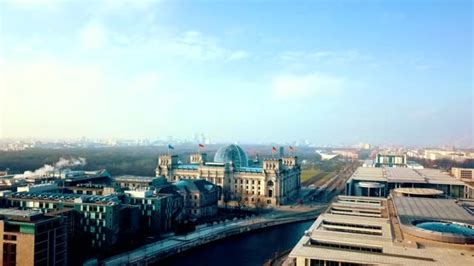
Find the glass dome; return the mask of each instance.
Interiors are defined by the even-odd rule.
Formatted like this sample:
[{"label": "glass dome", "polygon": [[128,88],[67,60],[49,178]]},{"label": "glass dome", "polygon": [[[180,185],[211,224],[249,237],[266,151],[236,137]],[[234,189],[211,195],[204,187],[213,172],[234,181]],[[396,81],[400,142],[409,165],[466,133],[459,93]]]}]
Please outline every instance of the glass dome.
[{"label": "glass dome", "polygon": [[230,145],[219,148],[214,157],[214,162],[226,163],[231,162],[236,166],[234,167],[247,167],[248,165],[248,158],[246,154],[243,150],[242,148],[237,145],[231,144],[233,145]]}]

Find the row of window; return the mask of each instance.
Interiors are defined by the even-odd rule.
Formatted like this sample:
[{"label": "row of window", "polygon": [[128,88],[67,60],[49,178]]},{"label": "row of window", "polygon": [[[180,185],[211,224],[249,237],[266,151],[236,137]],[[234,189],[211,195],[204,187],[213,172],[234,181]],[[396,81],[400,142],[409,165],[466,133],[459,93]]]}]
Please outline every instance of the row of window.
[{"label": "row of window", "polygon": [[380,230],[382,229],[381,226],[372,225],[358,224],[340,223],[323,220],[323,225],[329,225],[345,227],[359,228],[376,230]]},{"label": "row of window", "polygon": [[339,228],[335,228],[325,227],[325,230],[330,231],[348,233],[357,234],[370,235],[381,236],[382,234],[381,232],[365,231],[363,231],[355,229],[343,228],[345,229]]},{"label": "row of window", "polygon": [[380,247],[375,247],[357,246],[344,244],[334,243],[327,243],[314,240],[310,240],[311,245],[316,246],[326,247],[339,249],[350,250],[360,251],[374,253],[383,253],[383,249]]},{"label": "row of window", "polygon": [[[368,266],[369,264],[350,263],[346,262],[333,261],[327,260],[323,260],[311,259],[309,263],[309,266]],[[306,265],[308,265],[308,259],[306,262]]]}]

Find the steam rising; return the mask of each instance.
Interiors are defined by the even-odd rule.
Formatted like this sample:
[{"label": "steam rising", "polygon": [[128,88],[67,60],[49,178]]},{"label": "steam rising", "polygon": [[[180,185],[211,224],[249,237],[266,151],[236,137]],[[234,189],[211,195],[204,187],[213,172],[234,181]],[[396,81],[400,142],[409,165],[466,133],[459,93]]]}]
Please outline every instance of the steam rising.
[{"label": "steam rising", "polygon": [[87,163],[85,158],[81,157],[76,158],[72,157],[73,158],[68,159],[61,157],[58,162],[57,161],[54,165],[46,164],[42,167],[33,171],[25,171],[23,174],[17,175],[13,178],[38,178],[52,173],[56,170],[58,170],[70,167],[85,166]]}]

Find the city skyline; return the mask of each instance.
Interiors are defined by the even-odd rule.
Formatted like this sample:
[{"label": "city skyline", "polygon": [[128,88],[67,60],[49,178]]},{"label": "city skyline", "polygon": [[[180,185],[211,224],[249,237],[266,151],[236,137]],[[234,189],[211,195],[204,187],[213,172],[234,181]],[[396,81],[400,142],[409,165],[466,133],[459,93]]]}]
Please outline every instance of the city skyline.
[{"label": "city skyline", "polygon": [[159,136],[189,137],[192,132],[202,132],[216,142],[260,143],[265,142],[290,142],[303,139],[318,143],[384,143],[408,145],[452,145],[463,147],[473,147],[472,20],[472,3],[468,1],[401,1],[397,3],[370,1],[362,5],[349,1],[323,1],[316,3],[301,1],[296,3],[255,1],[222,3],[199,1],[188,2],[136,1],[48,1],[0,1],[0,138],[30,137],[45,138],[75,138],[83,136],[94,138],[153,138]]}]

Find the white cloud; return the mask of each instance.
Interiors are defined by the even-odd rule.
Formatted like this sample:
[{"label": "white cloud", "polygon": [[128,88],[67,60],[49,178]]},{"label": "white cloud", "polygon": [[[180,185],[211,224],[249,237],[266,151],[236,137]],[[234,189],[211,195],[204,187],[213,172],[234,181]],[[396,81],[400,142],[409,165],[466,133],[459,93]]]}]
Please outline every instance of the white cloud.
[{"label": "white cloud", "polygon": [[278,99],[304,99],[337,95],[342,92],[344,83],[343,79],[320,73],[311,73],[304,75],[282,75],[278,76],[273,80],[272,89],[274,97]]},{"label": "white cloud", "polygon": [[241,50],[240,50],[231,53],[228,58],[229,61],[239,60],[247,58],[249,56],[248,52]]},{"label": "white cloud", "polygon": [[168,43],[163,48],[168,51],[176,55],[182,56],[187,58],[205,61],[218,59],[223,57],[227,52],[225,49],[221,48],[218,44],[218,40],[215,38],[204,36],[201,32],[197,31],[187,31],[176,37],[172,37],[168,40],[162,40],[162,42]]},{"label": "white cloud", "polygon": [[279,58],[283,61],[307,61],[314,62],[337,63],[344,63],[351,62],[364,58],[358,51],[352,50],[346,50],[344,51],[288,51],[280,53]]},{"label": "white cloud", "polygon": [[81,29],[79,33],[79,37],[82,47],[92,50],[99,49],[103,47],[107,44],[108,38],[108,33],[106,29],[103,24],[96,20],[91,20]]}]

